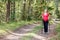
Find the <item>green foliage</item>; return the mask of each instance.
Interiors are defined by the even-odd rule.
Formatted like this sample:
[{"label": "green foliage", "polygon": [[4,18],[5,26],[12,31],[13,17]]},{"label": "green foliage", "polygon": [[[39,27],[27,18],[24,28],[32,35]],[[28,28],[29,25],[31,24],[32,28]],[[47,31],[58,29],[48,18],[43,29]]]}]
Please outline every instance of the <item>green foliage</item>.
[{"label": "green foliage", "polygon": [[58,24],[56,28],[57,33],[60,32],[60,24]]},{"label": "green foliage", "polygon": [[60,40],[60,24],[57,24],[57,26],[55,30],[57,30],[55,32],[57,33],[56,36],[51,38],[50,40]]},{"label": "green foliage", "polygon": [[[24,0],[10,0],[10,17],[9,17],[10,19],[8,19],[12,21],[15,20],[15,21],[21,21],[23,18],[24,20],[41,20],[41,14],[45,8],[47,7],[50,13],[51,10],[56,9],[54,8],[54,2],[52,1],[49,3],[43,0],[32,0],[31,2],[30,0],[27,0],[25,4],[25,7],[24,7],[24,3],[23,4]],[[2,19],[0,21],[5,22],[6,21],[6,16],[7,14],[6,13],[7,13],[6,5],[8,0],[0,0],[0,6],[1,8],[0,8],[0,13],[1,13],[0,15],[1,15],[1,17]],[[51,14],[52,14],[52,11]],[[14,3],[15,2],[15,4]],[[16,5],[14,6],[14,5]],[[24,8],[26,8],[24,9]],[[3,2],[2,2],[3,1]],[[6,1],[6,2],[5,1]],[[12,3],[11,3],[12,2]],[[3,15],[4,14],[4,15]],[[3,16],[2,15],[3,15]]]},{"label": "green foliage", "polygon": [[32,36],[26,36],[20,39],[23,40],[30,40],[31,37],[32,39]]},{"label": "green foliage", "polygon": [[56,14],[58,19],[60,19],[60,11],[58,10],[56,10]]}]

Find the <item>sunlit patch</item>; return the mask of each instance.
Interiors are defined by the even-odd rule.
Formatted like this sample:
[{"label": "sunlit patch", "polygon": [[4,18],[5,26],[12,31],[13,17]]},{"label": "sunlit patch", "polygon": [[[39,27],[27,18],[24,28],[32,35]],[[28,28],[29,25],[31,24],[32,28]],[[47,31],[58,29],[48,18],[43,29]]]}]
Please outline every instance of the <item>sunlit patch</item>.
[{"label": "sunlit patch", "polygon": [[0,30],[0,35],[4,35],[8,33],[4,30]]}]

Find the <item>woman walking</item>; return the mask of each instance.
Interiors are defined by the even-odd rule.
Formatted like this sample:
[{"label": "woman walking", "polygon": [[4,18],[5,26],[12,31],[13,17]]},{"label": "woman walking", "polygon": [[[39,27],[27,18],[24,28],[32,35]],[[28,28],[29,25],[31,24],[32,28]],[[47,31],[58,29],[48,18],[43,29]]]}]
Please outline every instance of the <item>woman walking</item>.
[{"label": "woman walking", "polygon": [[48,28],[49,18],[49,13],[48,12],[46,8],[42,14],[42,18],[44,26],[44,32],[47,33],[48,32]]}]

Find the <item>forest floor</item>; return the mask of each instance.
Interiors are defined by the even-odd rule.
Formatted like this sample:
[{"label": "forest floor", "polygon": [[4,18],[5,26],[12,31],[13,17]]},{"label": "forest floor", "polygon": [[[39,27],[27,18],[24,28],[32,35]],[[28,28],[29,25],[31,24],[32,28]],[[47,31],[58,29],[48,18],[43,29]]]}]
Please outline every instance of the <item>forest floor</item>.
[{"label": "forest floor", "polygon": [[33,37],[30,38],[30,40],[48,40],[55,35],[56,35],[55,29],[56,25],[57,24],[53,24],[49,25],[49,31],[46,35],[43,31],[43,29],[40,29],[38,32],[34,33],[30,33],[33,29],[39,25],[41,25],[37,23],[37,24],[25,25],[23,27],[16,29],[13,33],[11,32],[8,36],[7,34],[4,38],[0,38],[0,40],[27,40],[25,39],[21,39],[26,36],[28,37],[28,35]]}]

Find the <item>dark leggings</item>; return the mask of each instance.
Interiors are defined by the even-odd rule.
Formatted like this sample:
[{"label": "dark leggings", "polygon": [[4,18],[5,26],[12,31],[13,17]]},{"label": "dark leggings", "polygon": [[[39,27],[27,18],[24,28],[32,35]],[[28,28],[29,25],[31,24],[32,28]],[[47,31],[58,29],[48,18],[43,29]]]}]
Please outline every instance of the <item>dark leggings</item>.
[{"label": "dark leggings", "polygon": [[48,21],[44,21],[43,19],[44,28],[44,32],[48,32]]}]

